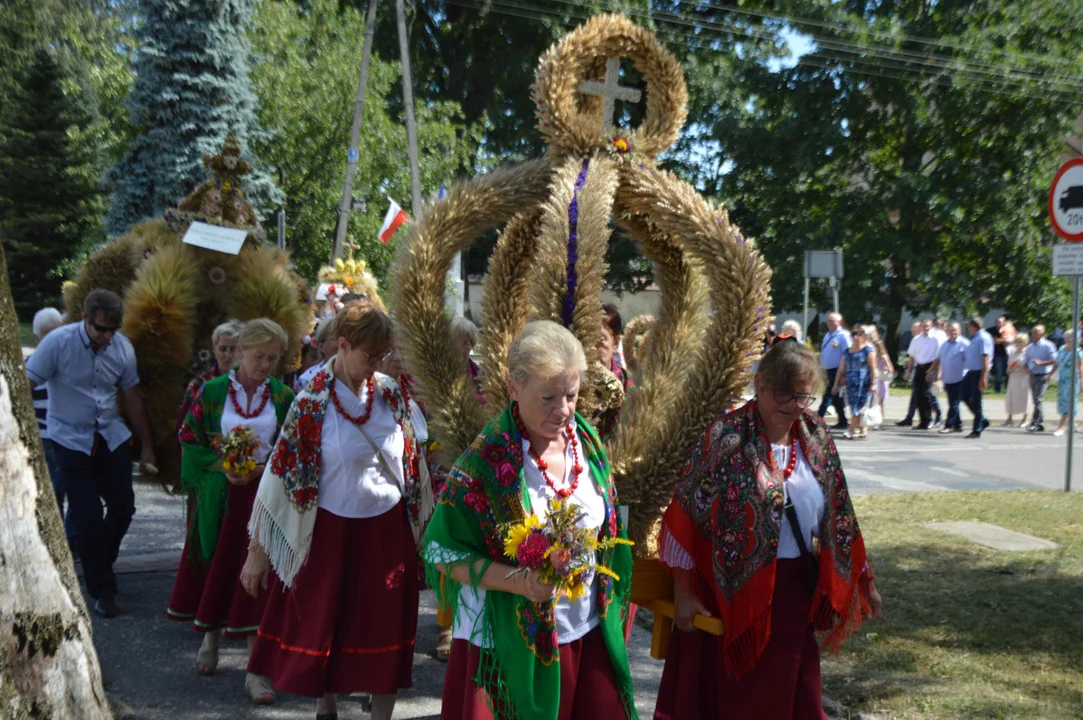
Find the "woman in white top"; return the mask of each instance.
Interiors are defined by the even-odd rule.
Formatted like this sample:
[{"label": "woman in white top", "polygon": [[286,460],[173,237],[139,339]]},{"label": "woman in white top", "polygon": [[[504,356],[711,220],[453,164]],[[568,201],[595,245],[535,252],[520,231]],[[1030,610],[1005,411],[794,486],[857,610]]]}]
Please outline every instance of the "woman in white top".
[{"label": "woman in white top", "polygon": [[[286,332],[272,320],[256,319],[235,330],[240,354],[239,367],[203,384],[196,392],[178,435],[182,448],[182,481],[195,500],[189,520],[189,531],[167,612],[171,619],[189,622],[205,636],[195,662],[198,674],[213,675],[217,667],[220,630],[230,637],[247,637],[250,650],[267,601],[266,591],[252,597],[241,588],[237,578],[248,553],[247,525],[265,463],[295,394],[272,376],[288,340]],[[244,477],[223,472],[214,443],[240,426],[246,426],[261,441],[254,459],[258,466]],[[246,693],[256,704],[270,704],[275,698],[266,678],[249,674],[245,684]]]},{"label": "woman in white top", "polygon": [[[632,552],[625,544],[600,553],[599,563],[615,571],[620,579],[596,576],[590,579],[590,591],[578,599],[554,598],[554,586],[539,580],[538,570],[515,574],[514,561],[505,556],[504,524],[532,515],[542,519],[552,499],[562,498],[582,509],[579,525],[604,538],[625,537],[604,450],[597,434],[575,410],[586,362],[582,347],[571,332],[556,323],[541,321],[529,324],[510,344],[508,364],[512,404],[489,422],[473,445],[459,458],[450,473],[425,537],[423,553],[430,570],[430,584],[454,610],[453,639],[440,716],[446,720],[482,720],[511,717],[527,720],[616,719],[635,716],[622,620],[627,612]],[[442,584],[439,573],[450,575]]]},{"label": "woman in white top", "polygon": [[249,526],[253,546],[240,580],[254,594],[267,585],[272,567],[276,574],[249,666],[250,672],[269,676],[276,690],[317,698],[317,719],[337,719],[337,694],[372,693],[372,718],[390,719],[400,689],[412,686],[412,664],[418,612],[417,542],[427,513],[431,513],[432,491],[419,481],[419,450],[409,407],[395,381],[375,371],[392,346],[392,320],[370,303],[353,303],[335,315],[333,335],[337,340],[337,354],[315,375],[293,404],[260,485]]},{"label": "woman in white top", "polygon": [[1017,414],[1022,416],[1018,426],[1023,428],[1026,424],[1026,418],[1030,403],[1031,392],[1030,373],[1027,367],[1024,356],[1028,343],[1026,333],[1021,333],[1014,336],[1008,351],[1008,380],[1005,400],[1006,412],[1008,416],[1003,425],[1009,428],[1013,423],[1013,416]]},{"label": "woman in white top", "polygon": [[[675,631],[669,648],[654,718],[753,718],[769,720],[822,717],[819,652],[815,633],[821,632],[826,648],[833,650],[861,624],[863,616],[879,614],[881,604],[833,439],[823,421],[810,411],[822,373],[815,354],[795,341],[779,341],[764,355],[755,379],[756,398],[737,410],[722,415],[693,447],[663,521],[659,560],[675,569]],[[721,618],[725,631],[720,637],[693,629],[696,614]]]}]

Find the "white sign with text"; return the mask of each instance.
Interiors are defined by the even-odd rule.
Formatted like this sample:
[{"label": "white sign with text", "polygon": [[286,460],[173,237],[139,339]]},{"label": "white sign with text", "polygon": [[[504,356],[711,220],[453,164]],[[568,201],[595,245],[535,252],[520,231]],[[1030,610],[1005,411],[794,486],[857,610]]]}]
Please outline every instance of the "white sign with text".
[{"label": "white sign with text", "polygon": [[183,238],[183,243],[232,255],[238,255],[247,236],[247,230],[222,227],[200,222],[193,222]]}]

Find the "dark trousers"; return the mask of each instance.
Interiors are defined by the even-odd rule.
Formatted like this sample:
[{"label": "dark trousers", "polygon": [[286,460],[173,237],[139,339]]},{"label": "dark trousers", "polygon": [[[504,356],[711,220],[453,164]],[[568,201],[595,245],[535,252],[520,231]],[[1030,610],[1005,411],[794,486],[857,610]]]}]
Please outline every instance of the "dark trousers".
[{"label": "dark trousers", "polygon": [[912,381],[912,400],[916,402],[920,427],[930,427],[932,408],[936,400],[932,394],[932,384],[928,379],[928,372],[932,363],[915,365]]},{"label": "dark trousers", "polygon": [[104,440],[98,435],[95,444],[95,452],[90,455],[54,443],[54,451],[77,537],[76,542],[78,553],[81,560],[88,592],[93,598],[114,597],[117,589],[113,568],[121,542],[128,529],[135,511],[130,448],[127,442],[123,443],[114,451],[110,451]]},{"label": "dark trousers", "polygon": [[826,376],[825,383],[825,390],[819,410],[819,415],[822,419],[826,414],[829,404],[833,405],[836,411],[838,418],[838,423],[843,424],[846,422],[845,405],[841,397],[832,391],[838,371],[838,367],[831,369],[825,369]]},{"label": "dark trousers", "polygon": [[973,431],[980,434],[988,425],[983,414],[983,392],[980,387],[981,370],[971,370],[964,376],[963,383],[964,387],[963,394],[964,401],[974,416]]},{"label": "dark trousers", "polygon": [[947,418],[945,424],[945,428],[962,428],[962,422],[960,412],[960,405],[964,388],[964,380],[956,383],[945,383],[945,388],[948,400],[948,405]]},{"label": "dark trousers", "polygon": [[[935,394],[932,393],[933,384],[929,382],[929,394],[931,411],[938,421],[943,417],[939,402]],[[917,412],[918,408],[918,394],[912,390],[910,401],[907,414],[904,420],[905,423],[912,423],[914,416]]]},{"label": "dark trousers", "polygon": [[44,438],[43,445],[52,486],[58,502],[60,513],[64,523],[65,531],[69,544],[74,544],[75,532],[69,505],[67,514],[65,511],[65,492],[62,477],[56,461],[56,444],[49,440]]},{"label": "dark trousers", "polygon": [[1043,397],[1052,377],[1052,373],[1043,375],[1035,374],[1030,375],[1032,398],[1034,405],[1031,426],[1044,427]]},{"label": "dark trousers", "polygon": [[994,388],[997,393],[1001,393],[1002,381],[1006,390],[1007,382],[1007,356],[998,356],[994,355],[993,362]]}]

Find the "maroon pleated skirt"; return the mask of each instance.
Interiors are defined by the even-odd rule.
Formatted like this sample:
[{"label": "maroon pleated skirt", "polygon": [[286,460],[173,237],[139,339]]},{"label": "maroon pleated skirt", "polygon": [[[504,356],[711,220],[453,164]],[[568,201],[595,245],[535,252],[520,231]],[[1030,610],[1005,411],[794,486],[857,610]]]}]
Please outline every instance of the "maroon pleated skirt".
[{"label": "maroon pleated skirt", "polygon": [[[823,720],[819,650],[810,619],[811,592],[801,559],[778,560],[772,604],[771,633],[766,648],[751,671],[737,680],[726,673],[721,653],[721,638],[699,631],[683,632],[674,628],[664,669],[654,719],[659,720],[696,720],[703,718],[726,720]],[[708,609],[715,610],[710,601]]]},{"label": "maroon pleated skirt", "polygon": [[308,555],[291,588],[286,590],[276,575],[248,666],[250,673],[268,677],[276,690],[318,699],[326,693],[346,694],[360,692],[391,694],[412,686],[412,664],[417,625],[419,597],[416,548],[403,503],[386,513],[370,519],[348,519],[319,508]]},{"label": "maroon pleated skirt", "polygon": [[[596,628],[582,638],[560,646],[560,702],[558,720],[620,720],[626,718],[614,669],[600,629]],[[444,685],[441,720],[494,720],[487,701],[487,694],[475,684],[481,653],[479,648],[465,640],[454,639]]]},{"label": "maroon pleated skirt", "polygon": [[[229,485],[226,509],[212,561],[205,569],[189,557],[187,542],[175,582],[168,613],[171,618],[192,620],[194,628],[201,632],[223,630],[227,637],[247,637],[255,634],[261,621],[269,592],[263,591],[255,599],[245,591],[239,580],[241,570],[247,558],[249,541],[247,528],[258,487],[258,482],[245,486]],[[191,612],[192,600],[196,599],[195,612]],[[195,597],[196,587],[200,588],[199,597]]]}]

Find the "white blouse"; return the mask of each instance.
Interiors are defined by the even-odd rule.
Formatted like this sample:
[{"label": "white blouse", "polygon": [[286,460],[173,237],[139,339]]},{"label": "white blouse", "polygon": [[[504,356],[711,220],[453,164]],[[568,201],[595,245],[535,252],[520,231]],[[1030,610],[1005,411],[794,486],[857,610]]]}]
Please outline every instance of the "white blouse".
[{"label": "white blouse", "polygon": [[[353,518],[373,518],[388,512],[398,504],[403,497],[404,481],[402,464],[405,447],[405,437],[376,385],[371,417],[364,425],[364,430],[378,446],[391,476],[373,447],[357,425],[343,417],[330,401],[323,422],[318,506],[340,517]],[[344,410],[356,418],[364,413],[367,400],[367,383],[362,385],[360,397],[353,394],[347,386],[334,378],[336,394]]]},{"label": "white blouse", "polygon": [[[818,537],[825,508],[824,494],[799,444],[797,445],[798,458],[794,471],[784,484],[785,499],[793,503],[806,546],[812,552],[812,537]],[[695,569],[695,563],[687,549],[680,545],[663,525],[660,541],[660,561],[669,566],[687,570]],[[791,529],[788,517],[783,514],[777,553],[778,559],[792,559],[800,557],[800,549]],[[787,467],[790,458],[791,445],[771,445],[777,467]]]},{"label": "white blouse", "polygon": [[[591,591],[573,602],[563,595],[556,605],[556,626],[559,644],[567,644],[585,636],[600,624],[597,612],[598,584],[596,575],[591,573]],[[482,635],[486,590],[480,589],[476,592],[465,583],[461,589],[458,609],[453,630],[453,638],[467,640],[477,647],[488,647]],[[580,464],[584,467],[578,486],[567,501],[580,505],[585,514],[578,525],[597,533],[605,521],[605,502],[594,482],[582,450],[583,440],[573,422],[579,441]],[[524,478],[532,512],[542,518],[547,515],[549,499],[556,497],[556,493],[550,488],[529,451],[530,442],[523,440]],[[565,452],[566,466],[563,482],[556,485],[565,489],[571,483],[571,472],[574,462],[571,443],[567,443]],[[447,555],[449,551],[437,549]]]},{"label": "white blouse", "polygon": [[[261,441],[254,458],[258,465],[266,462],[272,450],[278,427],[278,420],[273,401],[270,397],[260,415],[254,418],[243,418],[237,411],[231,398],[227,395],[221,422],[221,433],[225,436],[239,426],[248,426]],[[236,401],[246,413],[255,411],[262,401],[263,394],[268,387],[269,380],[265,381],[255,390],[250,407],[248,403],[248,396],[243,387],[236,379],[236,370],[229,373],[230,382],[236,393]]]}]

